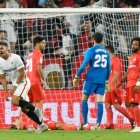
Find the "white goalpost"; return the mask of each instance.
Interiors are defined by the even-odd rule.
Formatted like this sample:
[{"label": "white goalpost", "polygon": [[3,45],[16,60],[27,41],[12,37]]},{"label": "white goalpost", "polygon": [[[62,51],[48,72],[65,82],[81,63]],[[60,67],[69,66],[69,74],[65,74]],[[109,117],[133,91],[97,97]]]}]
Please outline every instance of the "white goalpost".
[{"label": "white goalpost", "polygon": [[[24,62],[26,62],[26,58],[29,53],[33,50],[33,45],[32,41],[35,36],[40,35],[44,36],[47,43],[45,51],[43,52],[44,56],[44,60],[43,67],[45,77],[47,84],[46,90],[44,90],[44,104],[43,106],[44,120],[52,120],[58,122],[62,122],[73,123],[78,125],[82,122],[81,111],[81,99],[82,87],[84,80],[86,69],[83,73],[80,79],[79,83],[77,87],[72,87],[72,81],[77,71],[83,60],[85,51],[92,46],[92,36],[95,32],[99,32],[103,33],[104,37],[104,41],[103,42],[104,46],[109,45],[113,45],[115,49],[115,53],[120,57],[122,61],[123,69],[122,73],[126,72],[127,66],[128,58],[131,54],[131,50],[130,45],[132,38],[140,35],[140,16],[139,18],[140,9],[132,8],[122,8],[120,9],[116,8],[114,9],[102,7],[103,8],[69,8],[57,9],[53,8],[41,9],[0,9],[0,40],[7,40],[9,43],[9,47],[12,52],[19,54],[22,58]],[[12,106],[10,101],[5,101],[3,89],[0,84],[0,129],[9,128],[11,125],[19,115],[19,111],[18,108]],[[89,104],[88,122],[94,124],[96,121],[96,109],[95,98],[93,95],[89,100]],[[129,128],[129,121],[119,113],[114,111],[114,122],[117,128]],[[106,113],[104,108],[104,115],[102,121],[102,125],[106,124]],[[4,38],[1,34],[6,31],[7,37]],[[10,87],[10,80],[9,85]],[[125,87],[124,92],[125,94]]]}]

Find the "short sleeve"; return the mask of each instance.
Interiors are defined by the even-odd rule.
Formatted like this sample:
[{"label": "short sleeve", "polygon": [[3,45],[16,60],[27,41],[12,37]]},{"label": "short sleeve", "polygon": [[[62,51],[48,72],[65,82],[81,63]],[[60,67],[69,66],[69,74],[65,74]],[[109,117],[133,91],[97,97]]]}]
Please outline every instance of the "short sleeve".
[{"label": "short sleeve", "polygon": [[1,66],[0,67],[0,74],[4,74],[4,72]]},{"label": "short sleeve", "polygon": [[119,59],[115,58],[117,59],[113,59],[115,60],[111,63],[113,63],[114,71],[120,71],[121,64]]},{"label": "short sleeve", "polygon": [[20,56],[18,55],[16,55],[15,59],[15,63],[17,70],[22,69],[20,68],[24,68],[24,64],[23,61],[22,61]]},{"label": "short sleeve", "polygon": [[[4,74],[4,72],[2,66],[0,65],[0,74]],[[2,63],[0,58],[0,64]]]}]

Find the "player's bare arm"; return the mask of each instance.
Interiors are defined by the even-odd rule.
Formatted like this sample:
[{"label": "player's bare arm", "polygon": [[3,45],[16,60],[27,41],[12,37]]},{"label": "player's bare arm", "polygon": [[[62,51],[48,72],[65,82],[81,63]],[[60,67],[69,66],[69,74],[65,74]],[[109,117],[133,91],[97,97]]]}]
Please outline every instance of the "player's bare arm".
[{"label": "player's bare arm", "polygon": [[5,99],[8,100],[8,93],[7,86],[6,75],[4,74],[0,74],[0,82],[3,86],[5,93]]},{"label": "player's bare arm", "polygon": [[39,74],[41,82],[42,83],[44,88],[46,87],[46,83],[43,72],[42,65],[40,64],[37,65],[37,70]]},{"label": "player's bare arm", "polygon": [[19,74],[17,79],[16,84],[13,85],[11,89],[11,93],[13,94],[18,86],[21,82],[25,76],[25,72],[24,68],[22,68],[18,70]]},{"label": "player's bare arm", "polygon": [[121,80],[116,86],[116,88],[119,88],[122,84],[123,83],[127,80],[127,72],[126,72]]},{"label": "player's bare arm", "polygon": [[117,80],[120,73],[119,71],[114,71],[114,75],[109,85],[108,86],[108,90],[110,91],[112,86],[116,83],[116,79]]}]

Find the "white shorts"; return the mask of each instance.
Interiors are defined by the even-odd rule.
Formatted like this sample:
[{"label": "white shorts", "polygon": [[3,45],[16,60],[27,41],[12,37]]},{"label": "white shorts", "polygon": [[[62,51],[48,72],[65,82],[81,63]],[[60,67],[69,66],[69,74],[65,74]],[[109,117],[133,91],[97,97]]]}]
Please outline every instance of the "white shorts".
[{"label": "white shorts", "polygon": [[23,83],[19,84],[19,85],[14,93],[15,96],[19,96],[26,100],[27,102],[29,100],[28,95],[28,93],[30,89],[31,85],[30,80],[26,77],[25,83]]}]

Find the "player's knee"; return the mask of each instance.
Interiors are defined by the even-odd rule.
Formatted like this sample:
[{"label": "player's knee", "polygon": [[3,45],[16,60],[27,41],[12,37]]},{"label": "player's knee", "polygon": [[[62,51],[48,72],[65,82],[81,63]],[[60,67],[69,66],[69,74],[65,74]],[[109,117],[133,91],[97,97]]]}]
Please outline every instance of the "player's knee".
[{"label": "player's knee", "polygon": [[88,100],[89,96],[85,94],[82,94],[82,100]]},{"label": "player's knee", "polygon": [[12,101],[11,101],[13,105],[18,106],[19,104],[19,98],[14,96],[12,99]]}]

